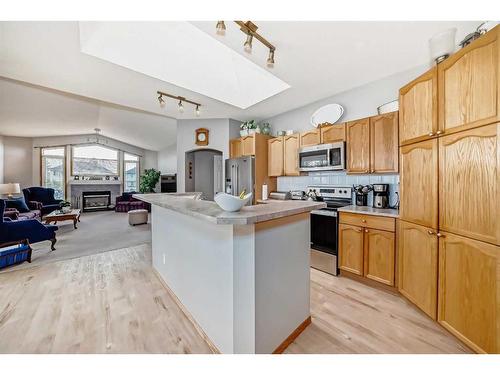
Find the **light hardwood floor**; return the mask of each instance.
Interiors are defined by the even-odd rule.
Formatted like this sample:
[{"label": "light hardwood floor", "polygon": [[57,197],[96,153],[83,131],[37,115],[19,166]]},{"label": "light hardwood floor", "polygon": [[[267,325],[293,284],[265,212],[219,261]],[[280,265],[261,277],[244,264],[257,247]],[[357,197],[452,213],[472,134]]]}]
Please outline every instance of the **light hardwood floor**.
[{"label": "light hardwood floor", "polygon": [[[29,269],[0,274],[0,352],[5,353],[211,353],[210,349],[161,284],[150,267],[150,246],[144,245],[55,263]],[[312,269],[311,300],[312,324],[287,348],[286,353],[463,353],[469,351],[441,327],[400,297],[375,289],[345,278],[336,278]]]}]

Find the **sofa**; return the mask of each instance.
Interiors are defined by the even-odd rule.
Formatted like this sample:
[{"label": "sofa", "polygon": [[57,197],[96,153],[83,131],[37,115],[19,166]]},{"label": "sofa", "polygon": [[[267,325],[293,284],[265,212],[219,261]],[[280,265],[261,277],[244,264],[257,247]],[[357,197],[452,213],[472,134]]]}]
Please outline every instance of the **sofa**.
[{"label": "sofa", "polygon": [[21,241],[27,239],[31,244],[43,241],[51,241],[51,250],[55,250],[56,236],[55,232],[57,231],[58,227],[54,225],[43,225],[40,221],[32,219],[20,220],[13,220],[4,216],[5,206],[5,201],[0,198],[0,243],[7,243]]},{"label": "sofa", "polygon": [[36,205],[41,210],[40,214],[42,217],[58,209],[60,204],[62,200],[54,198],[55,191],[51,188],[39,187],[31,187],[23,189],[23,193],[25,200],[28,205]]},{"label": "sofa", "polygon": [[30,219],[41,220],[41,212],[42,204],[39,202],[27,202],[28,207],[30,211],[22,212],[15,208],[5,208],[3,216],[11,219],[12,220],[26,220]]},{"label": "sofa", "polygon": [[131,210],[144,209],[150,211],[150,205],[140,200],[136,199],[131,196],[134,194],[139,194],[136,192],[124,192],[121,196],[117,196],[115,202],[115,212],[127,212]]}]

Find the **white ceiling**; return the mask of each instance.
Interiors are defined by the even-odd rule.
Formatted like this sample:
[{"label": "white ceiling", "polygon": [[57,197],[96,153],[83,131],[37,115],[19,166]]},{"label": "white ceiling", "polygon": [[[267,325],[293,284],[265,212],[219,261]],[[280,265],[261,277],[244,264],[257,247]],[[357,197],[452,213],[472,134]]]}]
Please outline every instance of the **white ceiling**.
[{"label": "white ceiling", "polygon": [[[186,112],[181,115],[172,101],[168,102],[167,108],[163,111],[158,105],[156,91],[160,90],[183,96],[203,104],[202,118],[233,118],[243,120],[254,118],[261,119],[270,117],[338,93],[429,62],[428,39],[436,33],[450,27],[458,27],[457,42],[466,34],[475,28],[479,22],[301,22],[255,21],[259,27],[259,31],[276,46],[274,75],[292,87],[246,109],[242,109],[176,85],[80,52],[79,22],[0,22],[0,75],[14,79],[106,102],[175,118],[194,118],[194,113],[186,108]],[[225,38],[215,35],[215,22],[192,22],[190,23],[250,61],[264,68],[268,51],[255,40],[252,55],[246,54],[243,50],[244,35],[232,21],[226,21],[227,30]],[[187,38],[183,40],[193,51],[201,47]],[[160,45],[167,39],[158,34],[154,42]],[[164,22],[162,28],[168,29],[177,22]],[[197,59],[196,63],[202,66],[206,61]],[[165,61],[166,68],[170,67],[169,61]]]},{"label": "white ceiling", "polygon": [[6,79],[0,79],[0,134],[10,136],[38,137],[68,135],[93,133],[95,127],[102,129],[102,135],[149,150],[160,150],[176,142],[176,120],[142,111],[135,110],[80,97]]}]

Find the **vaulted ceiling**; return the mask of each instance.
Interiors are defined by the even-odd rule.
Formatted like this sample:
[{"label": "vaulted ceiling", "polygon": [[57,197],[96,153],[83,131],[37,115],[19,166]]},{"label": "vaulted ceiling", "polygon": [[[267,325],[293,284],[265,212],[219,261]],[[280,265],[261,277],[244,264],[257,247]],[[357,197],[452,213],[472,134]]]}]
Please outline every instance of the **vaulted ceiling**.
[{"label": "vaulted ceiling", "polygon": [[[178,113],[175,101],[169,100],[165,109],[159,108],[156,91],[161,90],[202,103],[202,118],[264,119],[410,68],[430,63],[428,40],[435,33],[451,27],[457,27],[457,41],[477,26],[479,22],[303,22],[254,21],[259,27],[258,31],[276,46],[275,67],[269,70],[265,65],[268,50],[255,40],[251,55],[243,51],[244,35],[232,21],[226,21],[227,31],[224,37],[215,34],[215,22],[0,22],[0,76],[80,96],[103,103],[110,103],[131,111],[145,112],[166,118],[164,126],[175,130],[175,123],[168,119],[195,118],[194,111],[188,106],[183,114]],[[151,128],[145,127],[143,131],[151,131],[152,138],[157,138],[156,119]]]}]

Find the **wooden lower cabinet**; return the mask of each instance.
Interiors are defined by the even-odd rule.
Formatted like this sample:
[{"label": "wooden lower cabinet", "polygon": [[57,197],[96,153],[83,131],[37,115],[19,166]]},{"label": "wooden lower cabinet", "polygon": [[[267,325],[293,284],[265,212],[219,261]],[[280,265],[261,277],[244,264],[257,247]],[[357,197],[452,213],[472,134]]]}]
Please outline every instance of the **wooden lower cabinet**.
[{"label": "wooden lower cabinet", "polygon": [[394,232],[376,229],[361,227],[349,224],[341,223],[339,226],[339,268],[344,271],[350,272],[379,282],[387,285],[394,286],[395,282],[395,237]]},{"label": "wooden lower cabinet", "polygon": [[478,352],[491,353],[500,353],[500,248],[494,245],[445,232],[441,232],[442,235],[439,240],[439,286],[438,321],[446,328],[471,347]]},{"label": "wooden lower cabinet", "polygon": [[407,298],[432,318],[436,321],[437,307],[437,288],[438,266],[438,238],[434,229],[411,223],[400,220],[398,220],[398,288],[401,294]]},{"label": "wooden lower cabinet", "polygon": [[395,263],[395,238],[394,233],[380,230],[368,229],[364,229],[364,276],[370,279],[392,286],[394,285]]},{"label": "wooden lower cabinet", "polygon": [[363,250],[364,252],[363,241],[364,234],[362,228],[350,225],[343,224],[339,224],[339,268],[346,271],[359,275],[363,275],[364,265],[364,261]]}]

